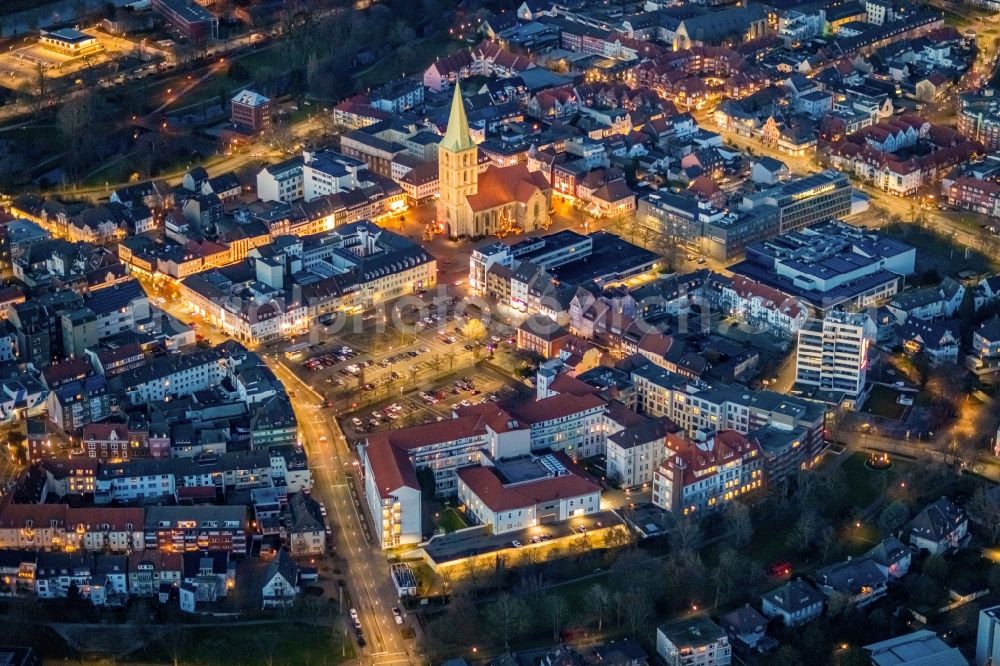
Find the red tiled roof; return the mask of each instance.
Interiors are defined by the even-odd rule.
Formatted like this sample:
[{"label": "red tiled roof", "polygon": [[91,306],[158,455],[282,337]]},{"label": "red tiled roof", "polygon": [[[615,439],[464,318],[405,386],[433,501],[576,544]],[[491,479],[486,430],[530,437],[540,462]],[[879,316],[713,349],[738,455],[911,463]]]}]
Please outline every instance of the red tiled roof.
[{"label": "red tiled roof", "polygon": [[365,452],[373,478],[381,497],[386,498],[394,491],[401,487],[407,487],[419,490],[420,486],[414,469],[407,455],[405,450],[391,444],[385,439],[377,439],[373,441],[370,437]]},{"label": "red tiled roof", "polygon": [[113,432],[119,441],[128,441],[128,427],[124,424],[109,423],[103,422],[101,423],[89,423],[84,426],[82,433],[84,441],[100,441],[109,440]]},{"label": "red tiled roof", "polygon": [[87,376],[93,372],[91,364],[85,358],[72,358],[49,366],[43,370],[42,374],[48,386],[52,387],[66,381],[81,377]]},{"label": "red tiled roof", "polygon": [[527,203],[528,199],[538,191],[546,191],[552,188],[542,173],[529,171],[524,163],[506,167],[489,167],[478,179],[477,193],[468,196],[467,201],[473,211],[489,210],[512,202]]},{"label": "red tiled roof", "polygon": [[0,528],[17,528],[26,527],[29,520],[35,528],[49,527],[54,520],[56,525],[61,527],[65,525],[67,505],[35,504],[9,504],[0,511]]},{"label": "red tiled roof", "polygon": [[558,394],[569,394],[576,395],[595,394],[599,393],[599,389],[595,386],[571,376],[567,373],[563,372],[558,375],[549,385],[549,390]]},{"label": "red tiled roof", "polygon": [[505,486],[500,479],[489,467],[468,467],[458,470],[458,476],[483,503],[494,512],[513,510],[559,499],[566,499],[599,492],[601,487],[572,464],[566,457],[562,461],[570,473],[554,477],[547,477],[514,485]]},{"label": "red tiled roof", "polygon": [[566,393],[553,396],[514,407],[509,410],[512,415],[520,421],[529,424],[535,424],[569,416],[597,408],[606,404],[604,400],[595,394],[574,395]]}]

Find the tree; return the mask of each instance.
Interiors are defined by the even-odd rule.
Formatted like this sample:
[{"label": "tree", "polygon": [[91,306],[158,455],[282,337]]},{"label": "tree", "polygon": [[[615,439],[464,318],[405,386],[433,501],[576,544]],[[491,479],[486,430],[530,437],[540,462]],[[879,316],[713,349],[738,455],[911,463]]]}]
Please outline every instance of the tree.
[{"label": "tree", "polygon": [[485,612],[485,618],[503,644],[505,649],[509,650],[511,639],[519,636],[527,629],[530,618],[530,609],[524,600],[507,592],[502,592],[497,598],[495,602],[488,606]]},{"label": "tree", "polygon": [[986,529],[991,543],[996,545],[1000,540],[1000,493],[987,491],[978,487],[969,506],[970,514],[975,521]]},{"label": "tree", "polygon": [[949,570],[948,564],[940,555],[932,555],[924,562],[922,571],[926,575],[939,582],[943,582],[947,577]]},{"label": "tree", "polygon": [[753,526],[749,508],[741,502],[737,501],[732,501],[727,507],[725,513],[725,521],[727,529],[732,533],[733,543],[738,547],[743,546],[749,543],[753,534]]},{"label": "tree", "polygon": [[892,502],[883,509],[878,520],[879,527],[884,531],[891,534],[895,534],[909,518],[910,512],[906,504],[898,500]]},{"label": "tree", "polygon": [[585,602],[589,606],[592,616],[597,620],[597,631],[602,632],[604,617],[611,600],[611,596],[608,589],[598,583],[594,583],[587,591],[585,595]]},{"label": "tree", "polygon": [[672,544],[676,550],[681,551],[693,550],[701,542],[702,538],[701,530],[697,520],[692,516],[686,516],[678,519],[672,536]]},{"label": "tree", "polygon": [[780,647],[768,663],[772,666],[797,666],[803,663],[800,655],[792,646],[785,644]]},{"label": "tree", "polygon": [[56,117],[58,127],[68,143],[67,160],[75,183],[79,173],[80,166],[94,157],[101,133],[100,126],[107,116],[108,110],[102,99],[88,89],[66,101],[60,109]]},{"label": "tree", "polygon": [[487,333],[487,329],[481,320],[477,318],[470,318],[460,329],[461,334],[471,342],[475,343],[484,339]]},{"label": "tree", "polygon": [[812,511],[808,510],[801,514],[786,539],[786,544],[798,552],[803,553],[809,550],[816,531],[816,516]]},{"label": "tree", "polygon": [[623,599],[625,603],[624,610],[624,614],[632,636],[639,636],[639,631],[653,614],[653,604],[650,596],[639,590],[623,594]]},{"label": "tree", "polygon": [[553,642],[559,642],[560,634],[566,618],[569,612],[569,607],[565,599],[560,594],[554,594],[547,597],[544,604],[545,611],[552,625],[553,637]]}]

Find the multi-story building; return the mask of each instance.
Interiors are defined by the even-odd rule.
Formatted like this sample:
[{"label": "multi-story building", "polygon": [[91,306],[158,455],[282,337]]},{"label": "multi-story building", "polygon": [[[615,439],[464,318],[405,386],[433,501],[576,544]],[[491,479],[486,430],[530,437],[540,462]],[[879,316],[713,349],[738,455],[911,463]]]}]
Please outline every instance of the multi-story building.
[{"label": "multi-story building", "polygon": [[263,95],[250,90],[243,90],[230,100],[230,121],[239,127],[247,130],[252,133],[262,132],[271,126],[271,100]]},{"label": "multi-story building", "polygon": [[654,233],[662,235],[671,242],[721,261],[727,261],[741,255],[750,244],[773,237],[780,232],[780,218],[778,208],[762,203],[755,205],[752,209],[736,211],[724,210],[687,192],[673,193],[667,190],[660,190],[641,196],[638,203],[636,220],[640,225]]},{"label": "multi-story building", "polygon": [[[606,472],[609,479],[626,488],[638,486],[652,482],[655,473],[667,455],[666,434],[675,427],[667,419],[650,419],[637,415],[629,410],[625,410],[627,417],[615,417],[624,410],[610,407],[605,417],[606,445]],[[613,429],[617,432],[607,432]]]},{"label": "multi-story building", "polygon": [[152,0],[151,7],[167,21],[173,29],[190,41],[202,43],[209,39],[219,39],[219,25],[218,18],[204,7],[197,3],[189,0]]},{"label": "multi-story building", "polygon": [[75,508],[62,504],[9,504],[0,513],[0,549],[54,550],[104,552],[130,552],[144,549],[144,513],[142,508]]},{"label": "multi-story building", "polygon": [[494,535],[540,525],[564,521],[574,517],[595,513],[600,510],[600,486],[574,465],[565,454],[545,454],[497,461],[490,460],[489,465],[464,467],[458,471],[457,497],[479,524],[490,526]]},{"label": "multi-story building", "polygon": [[654,474],[652,500],[654,504],[677,515],[687,515],[695,512],[720,508],[730,501],[746,493],[763,488],[765,473],[763,456],[758,442],[734,431],[724,429],[702,440],[692,440],[681,434],[667,433],[666,438],[667,456]]},{"label": "multi-story building", "polygon": [[563,393],[509,408],[507,412],[517,422],[529,428],[532,451],[542,450],[563,451],[576,460],[604,453],[603,417],[607,404],[600,396],[590,393],[579,395]]},{"label": "multi-story building", "polygon": [[318,504],[306,495],[302,493],[294,493],[288,498],[287,515],[285,529],[289,550],[292,556],[321,555],[325,552],[326,544],[325,526],[320,513]]},{"label": "multi-story building", "polygon": [[181,355],[155,358],[147,365],[127,371],[118,376],[126,395],[131,403],[135,405],[148,403],[157,400],[191,394],[220,384],[227,374],[224,362],[216,352],[197,351]]},{"label": "multi-story building", "polygon": [[983,93],[964,93],[959,96],[960,102],[958,111],[957,128],[962,134],[983,144],[993,150],[1000,148],[1000,97],[996,97],[993,91],[988,85]]},{"label": "multi-story building", "polygon": [[697,615],[691,618],[673,621],[657,627],[656,638],[657,653],[668,666],[729,666],[732,662],[732,650],[726,631],[716,624],[706,615]]},{"label": "multi-story building", "polygon": [[912,274],[915,269],[915,248],[866,229],[851,226],[841,222],[829,221],[754,244],[747,248],[746,259],[730,268],[734,272],[803,300],[821,313],[836,309],[858,309],[879,304],[898,292],[902,277]]},{"label": "multi-story building", "polygon": [[823,319],[812,319],[799,330],[796,357],[796,384],[822,392],[830,402],[841,403],[852,409],[860,408],[868,394],[867,376],[870,349],[876,339],[876,325],[867,313],[829,312]]},{"label": "multi-story building", "polygon": [[976,666],[985,666],[996,663],[1000,663],[1000,605],[981,609],[979,613],[976,647]]},{"label": "multi-story building", "polygon": [[247,511],[245,506],[219,506],[198,505],[194,506],[156,506],[147,508],[145,518],[145,547],[150,550],[160,550],[168,552],[224,551],[239,555],[246,554]]},{"label": "multi-story building", "polygon": [[378,544],[383,549],[419,543],[423,540],[421,513],[422,509],[420,484],[417,478],[415,469],[404,448],[392,444],[388,438],[372,441],[371,437],[362,452],[362,470],[364,477],[365,498],[370,512]]},{"label": "multi-story building", "polygon": [[[631,370],[631,377],[637,393],[637,410],[646,416],[665,417],[678,426],[692,439],[706,439],[711,433],[723,430],[732,430],[745,435],[752,435],[764,449],[763,453],[768,462],[768,483],[779,483],[787,471],[814,464],[822,447],[825,409],[821,404],[771,391],[749,391],[738,385],[722,385],[710,386],[700,381],[690,379],[649,363]],[[787,455],[779,455],[780,463],[773,462],[770,444],[778,439],[767,433],[759,434],[767,430],[783,433],[787,436],[776,443],[780,446],[779,453],[787,445],[790,450]]]},{"label": "multi-story building", "polygon": [[837,171],[828,170],[820,173],[789,181],[758,193],[745,196],[740,206],[741,210],[752,211],[762,205],[772,206],[778,210],[778,233],[785,233],[818,223],[847,216],[851,211],[852,188],[846,175]]}]

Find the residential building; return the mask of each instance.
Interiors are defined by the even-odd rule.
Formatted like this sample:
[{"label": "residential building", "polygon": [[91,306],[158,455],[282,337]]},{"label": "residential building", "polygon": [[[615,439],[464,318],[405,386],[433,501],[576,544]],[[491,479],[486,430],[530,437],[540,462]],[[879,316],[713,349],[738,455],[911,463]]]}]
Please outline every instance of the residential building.
[{"label": "residential building", "polygon": [[822,392],[829,402],[845,404],[848,408],[857,409],[864,403],[869,389],[867,378],[870,348],[874,343],[876,335],[876,325],[866,313],[848,313],[836,311],[827,314],[822,320],[812,319],[798,332],[798,344],[796,354],[796,384]]},{"label": "residential building", "polygon": [[606,472],[608,479],[625,488],[641,486],[653,482],[656,471],[669,453],[666,440],[666,434],[677,427],[665,419],[652,419],[641,416],[631,411],[613,407],[613,402],[605,416],[607,434],[606,449]]},{"label": "residential building", "polygon": [[181,552],[158,551],[141,550],[143,551],[130,553],[128,557],[128,589],[131,596],[150,597],[158,594],[163,585],[173,588],[179,587],[183,574],[183,558]]},{"label": "residential building", "polygon": [[733,647],[739,649],[741,646],[750,651],[755,651],[766,636],[768,619],[749,605],[749,603],[723,615],[719,619],[722,627],[726,632]]},{"label": "residential building", "polygon": [[942,497],[926,507],[906,526],[905,533],[909,544],[919,550],[926,551],[932,555],[941,555],[952,550],[956,550],[966,545],[970,538],[968,531],[968,517],[964,509],[952,502],[948,498]]},{"label": "residential building", "polygon": [[73,508],[63,504],[8,504],[0,513],[0,549],[28,549],[126,553],[135,550],[142,550],[144,546],[143,510],[135,508]]},{"label": "residential building", "polygon": [[898,579],[906,575],[909,571],[912,560],[913,551],[912,547],[907,546],[894,536],[889,536],[881,541],[864,555],[879,567],[889,580]]},{"label": "residential building", "polygon": [[668,666],[727,666],[732,663],[731,646],[726,632],[705,615],[696,615],[688,619],[677,620],[658,626],[656,634],[656,645],[657,653]]},{"label": "residential building", "polygon": [[769,618],[780,618],[786,626],[793,627],[807,623],[821,616],[824,608],[825,596],[810,584],[800,578],[796,578],[771,591],[761,595],[762,613]]},{"label": "residential building", "polygon": [[693,441],[682,434],[667,433],[666,438],[667,456],[654,474],[652,503],[675,514],[684,515],[700,511],[720,509],[728,502],[746,493],[762,488],[764,484],[764,460],[758,443],[735,431],[722,430]]},{"label": "residential building", "polygon": [[816,580],[821,590],[830,598],[835,594],[840,595],[850,607],[862,608],[886,596],[888,579],[877,564],[868,559],[854,559],[825,567],[817,571]]},{"label": "residential building", "polygon": [[326,550],[325,526],[318,504],[307,495],[301,492],[290,495],[288,500],[285,530],[287,534],[289,549],[292,555],[298,556],[313,555],[322,555]]},{"label": "residential building", "polygon": [[145,509],[145,547],[149,550],[159,550],[169,552],[224,551],[239,555],[247,554],[247,511],[245,506],[221,506],[197,505],[193,506],[153,506]]},{"label": "residential building", "polygon": [[377,542],[383,550],[403,545],[417,544],[423,540],[421,521],[421,488],[414,468],[405,449],[393,445],[388,438],[372,441],[370,437],[362,452],[362,470],[364,477],[365,497],[373,523]]},{"label": "residential building", "polygon": [[262,608],[265,610],[292,607],[299,592],[299,569],[295,564],[286,550],[281,549],[268,565],[264,573],[262,587]]}]

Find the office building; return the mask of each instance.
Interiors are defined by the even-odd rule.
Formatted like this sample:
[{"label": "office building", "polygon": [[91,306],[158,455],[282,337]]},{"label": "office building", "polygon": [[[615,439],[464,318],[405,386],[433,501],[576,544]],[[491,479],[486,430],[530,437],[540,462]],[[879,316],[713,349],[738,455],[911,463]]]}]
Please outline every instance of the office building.
[{"label": "office building", "polygon": [[157,13],[181,36],[193,42],[203,42],[208,39],[219,39],[219,25],[218,18],[205,8],[191,0],[151,0],[151,8]]},{"label": "office building", "polygon": [[271,126],[271,100],[263,95],[249,90],[243,90],[231,99],[231,114],[230,119],[235,125],[252,133],[262,132]]},{"label": "office building", "polygon": [[739,207],[744,211],[753,211],[762,206],[772,206],[778,210],[778,232],[784,233],[822,222],[847,216],[851,211],[852,188],[846,175],[837,171],[827,170],[820,173],[789,181],[761,192],[745,196]]}]

